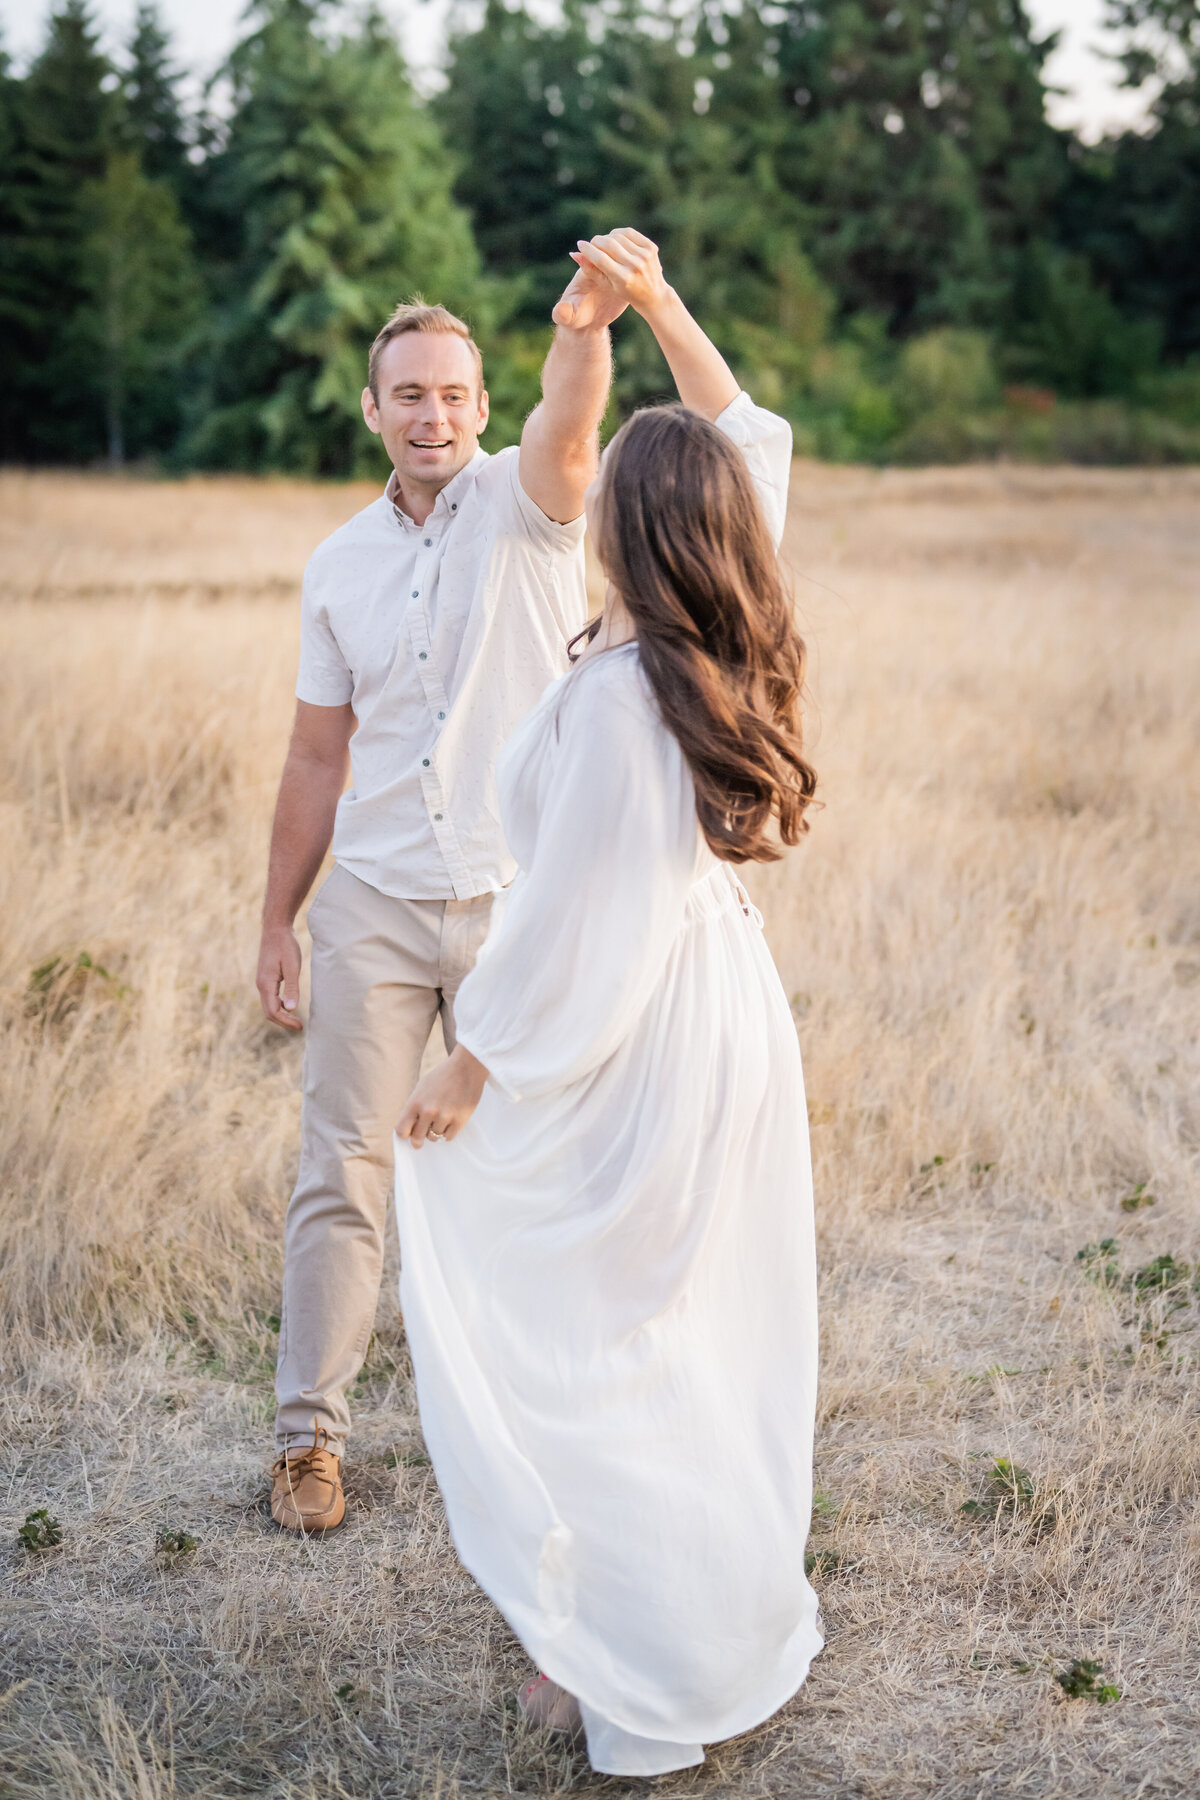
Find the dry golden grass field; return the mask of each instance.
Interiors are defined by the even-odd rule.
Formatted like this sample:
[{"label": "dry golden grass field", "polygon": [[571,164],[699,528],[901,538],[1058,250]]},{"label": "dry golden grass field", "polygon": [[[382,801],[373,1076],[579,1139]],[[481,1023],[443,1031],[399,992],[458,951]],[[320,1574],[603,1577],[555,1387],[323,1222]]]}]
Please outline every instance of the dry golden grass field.
[{"label": "dry golden grass field", "polygon": [[[1198,807],[1200,474],[987,470],[880,474],[797,466],[788,548],[812,645],[824,808],[805,847],[755,883],[803,1042],[814,1130],[823,1300],[814,1557],[829,1642],[801,1696],[761,1730],[715,1750],[704,1770],[657,1783],[662,1794],[856,1800],[1194,1796],[1200,1789],[1197,1653],[1200,1565],[1200,1225],[1197,1220],[1200,934]],[[0,1795],[5,1800],[396,1800],[643,1791],[525,1733],[509,1697],[525,1664],[509,1633],[455,1562],[421,1441],[391,1272],[355,1404],[348,1525],[324,1544],[281,1537],[264,1514],[282,1214],[296,1157],[300,1047],[262,1024],[251,980],[266,834],[290,714],[298,577],[310,547],[369,496],[364,489],[229,480],[177,484],[11,473],[1,476],[0,1310]],[[58,1545],[27,1550],[17,1533],[43,1507],[62,1527]]]}]

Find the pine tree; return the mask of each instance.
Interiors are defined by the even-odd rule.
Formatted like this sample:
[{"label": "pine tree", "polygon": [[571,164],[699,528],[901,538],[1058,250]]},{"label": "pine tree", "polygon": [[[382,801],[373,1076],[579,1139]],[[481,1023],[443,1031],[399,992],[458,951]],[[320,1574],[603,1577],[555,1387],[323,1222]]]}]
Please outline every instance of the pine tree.
[{"label": "pine tree", "polygon": [[216,271],[219,305],[211,352],[210,412],[192,436],[192,453],[206,462],[244,467],[267,465],[316,474],[344,474],[377,464],[359,414],[367,348],[379,325],[401,296],[419,290],[454,307],[468,305],[479,288],[477,262],[467,219],[451,199],[451,165],[432,120],[415,102],[398,46],[377,14],[339,40],[322,33],[325,0],[264,0],[252,32],[236,49],[228,68],[233,100],[225,144],[210,171],[211,242],[225,244],[224,265]]},{"label": "pine tree", "polygon": [[1042,65],[1054,39],[1036,40],[1020,0],[861,0],[849,7],[833,0],[789,0],[765,41],[789,116],[788,143],[780,163],[780,180],[805,208],[811,223],[810,248],[819,270],[834,287],[846,312],[865,308],[882,316],[894,333],[941,322],[990,324],[1000,316],[1012,278],[1012,258],[1022,245],[1046,229],[1064,172],[1059,145],[1045,121]]},{"label": "pine tree", "polygon": [[107,454],[110,466],[121,466],[127,455],[169,449],[178,430],[181,409],[176,385],[198,323],[201,296],[188,234],[171,187],[164,181],[148,180],[132,152],[111,154],[102,178],[85,185],[81,198],[91,225],[84,243],[84,283],[88,298],[75,326],[79,340],[94,350],[102,392]]},{"label": "pine tree", "polygon": [[568,254],[579,238],[594,233],[597,204],[609,183],[612,166],[605,139],[616,123],[612,68],[604,35],[608,23],[588,0],[566,0],[561,19],[547,23],[500,0],[488,0],[478,24],[451,37],[447,85],[433,106],[458,169],[454,195],[470,212],[476,241],[489,269],[520,283],[519,317],[531,327],[544,329],[551,308],[574,271]]},{"label": "pine tree", "polygon": [[186,141],[178,90],[180,76],[172,64],[169,42],[157,7],[148,0],[141,0],[129,46],[129,60],[121,82],[121,135],[126,145],[138,154],[142,171],[150,178],[169,180],[178,192],[184,187],[188,170]]},{"label": "pine tree", "polygon": [[1134,322],[1158,321],[1169,358],[1200,357],[1200,122],[1200,9],[1195,0],[1110,0],[1106,23],[1120,35],[1126,86],[1138,89],[1151,82],[1150,127],[1096,147],[1072,146],[1072,180],[1061,210],[1059,230],[1068,245],[1085,256],[1114,303]]},{"label": "pine tree", "polygon": [[[784,123],[774,90],[762,67],[760,24],[750,12],[716,13],[685,23],[668,13],[650,22],[631,5],[610,21],[602,47],[616,117],[603,137],[607,184],[593,211],[593,228],[631,222],[656,238],[672,279],[740,374],[764,402],[792,412],[832,309],[832,299],[804,253],[804,214],[778,182],[777,165]],[[646,332],[627,323],[618,329],[617,394],[623,409],[671,388],[660,356]]]},{"label": "pine tree", "polygon": [[14,94],[11,121],[13,152],[6,202],[19,232],[15,252],[4,259],[0,305],[9,328],[5,335],[5,456],[31,459],[86,459],[100,449],[101,432],[92,377],[70,327],[85,299],[82,260],[84,228],[81,193],[86,182],[101,177],[114,132],[113,71],[101,52],[85,0],[67,0],[48,22],[46,43]]},{"label": "pine tree", "polygon": [[[830,301],[802,251],[799,211],[779,188],[773,166],[783,120],[774,86],[748,56],[754,25],[738,13],[724,27],[718,14],[686,24],[669,9],[650,10],[639,0],[572,0],[559,20],[548,23],[490,0],[477,28],[454,39],[447,87],[436,104],[460,168],[455,193],[471,210],[476,235],[489,265],[522,283],[522,319],[543,332],[550,308],[572,270],[568,255],[577,238],[624,223],[636,225],[658,240],[666,265],[713,335],[759,392],[782,406],[799,381],[830,310]],[[652,338],[633,320],[615,327],[618,411],[672,389]]]},{"label": "pine tree", "polygon": [[11,75],[8,55],[0,49],[0,460],[10,460],[24,453],[23,411],[20,390],[23,383],[23,346],[28,333],[24,245],[25,211],[18,169],[20,83]]}]

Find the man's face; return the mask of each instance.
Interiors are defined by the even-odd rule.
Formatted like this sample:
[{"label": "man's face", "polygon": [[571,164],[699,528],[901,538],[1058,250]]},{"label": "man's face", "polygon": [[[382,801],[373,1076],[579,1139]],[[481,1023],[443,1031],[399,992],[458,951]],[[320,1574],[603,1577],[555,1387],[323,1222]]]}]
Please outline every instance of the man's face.
[{"label": "man's face", "polygon": [[473,458],[488,417],[488,399],[480,384],[474,355],[466,342],[455,334],[409,331],[394,338],[384,347],[377,364],[378,402],[367,387],[361,398],[367,426],[381,438],[403,486],[439,491]]}]

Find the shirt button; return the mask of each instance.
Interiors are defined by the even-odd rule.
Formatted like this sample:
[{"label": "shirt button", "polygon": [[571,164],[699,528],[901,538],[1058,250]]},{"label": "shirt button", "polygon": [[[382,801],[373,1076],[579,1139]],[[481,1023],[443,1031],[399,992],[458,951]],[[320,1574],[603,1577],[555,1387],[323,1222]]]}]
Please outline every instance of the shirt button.
[{"label": "shirt button", "polygon": [[444,720],[446,716],[444,712],[439,712],[437,716],[439,720]]},{"label": "shirt button", "polygon": [[435,821],[441,821],[443,816],[441,812],[436,812],[434,816]]},{"label": "shirt button", "polygon": [[428,768],[430,765],[430,759],[422,759],[422,766]]},{"label": "shirt button", "polygon": [[411,596],[413,599],[419,597],[419,590],[413,590]]},{"label": "shirt button", "polygon": [[427,660],[427,652],[418,652],[419,660]]},{"label": "shirt button", "polygon": [[424,541],[424,547],[431,547],[433,540],[427,537]]},{"label": "shirt button", "polygon": [[457,503],[451,503],[451,510],[456,512],[457,508]]}]

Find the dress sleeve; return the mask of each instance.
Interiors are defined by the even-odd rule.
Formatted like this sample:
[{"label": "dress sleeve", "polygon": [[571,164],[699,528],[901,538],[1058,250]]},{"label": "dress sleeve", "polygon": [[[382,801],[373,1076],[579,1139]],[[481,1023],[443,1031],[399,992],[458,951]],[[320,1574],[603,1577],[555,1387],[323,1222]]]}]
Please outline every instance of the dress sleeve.
[{"label": "dress sleeve", "polygon": [[[558,742],[550,734],[544,752],[551,765],[541,772],[542,799],[532,853],[506,896],[477,966],[463,983],[454,1005],[458,1041],[485,1064],[495,1084],[515,1100],[550,1094],[598,1070],[636,1026],[680,929],[697,856],[698,826],[691,777],[676,740],[658,718],[636,662],[636,651],[607,652],[570,677],[557,713]],[[606,656],[621,657],[625,668],[604,668]]]},{"label": "dress sleeve", "polygon": [[787,421],[755,404],[743,390],[716,419],[716,426],[741,449],[757,491],[766,522],[777,549],[781,541],[785,524],[792,455],[792,430]]}]

